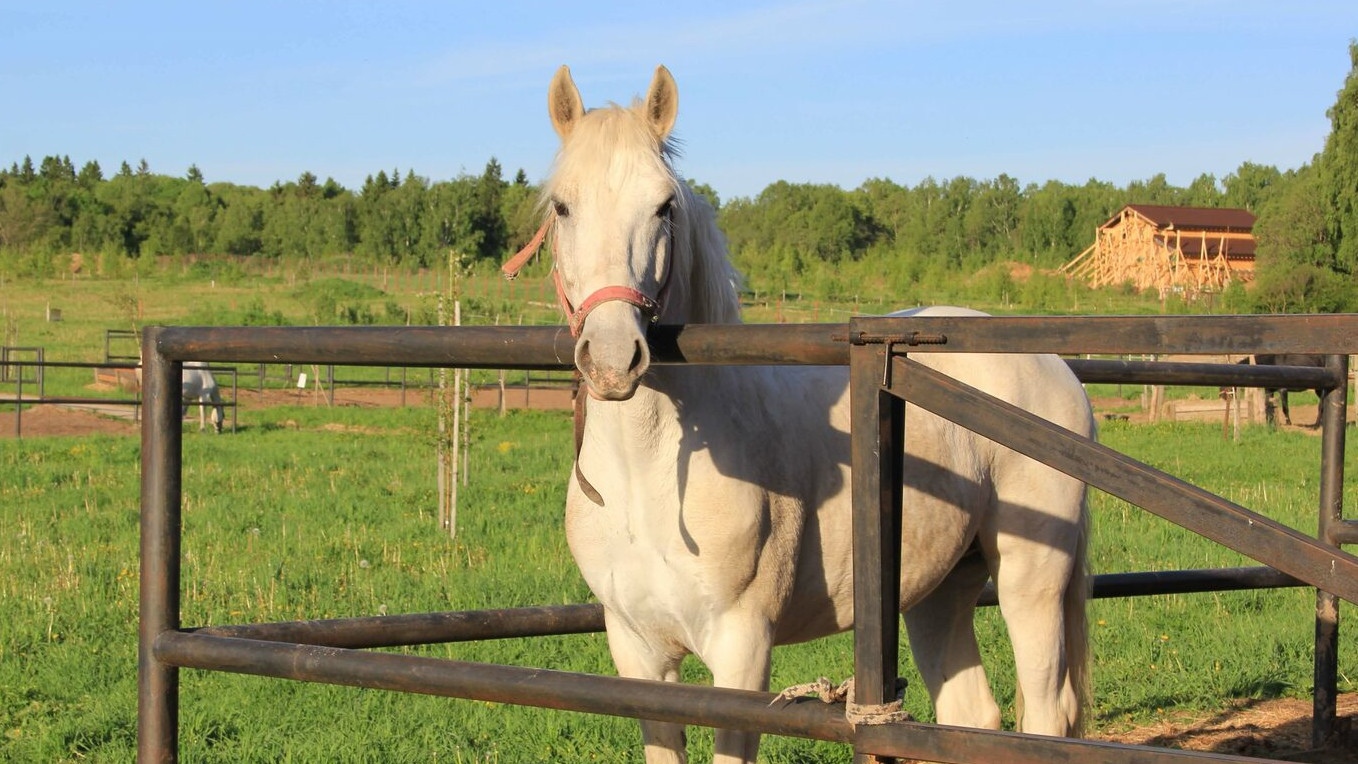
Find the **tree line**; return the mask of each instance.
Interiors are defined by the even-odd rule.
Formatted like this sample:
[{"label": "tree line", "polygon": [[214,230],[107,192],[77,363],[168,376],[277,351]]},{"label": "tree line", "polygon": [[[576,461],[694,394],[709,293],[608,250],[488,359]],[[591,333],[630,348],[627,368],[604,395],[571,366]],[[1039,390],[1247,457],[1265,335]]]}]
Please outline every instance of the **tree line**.
[{"label": "tree line", "polygon": [[[1092,179],[1081,185],[1054,181],[1024,184],[1004,173],[993,179],[925,179],[911,186],[876,177],[849,191],[833,185],[775,182],[753,197],[721,201],[709,185],[692,184],[716,206],[733,255],[753,290],[788,290],[840,296],[877,292],[906,294],[1005,264],[1050,271],[1075,256],[1093,241],[1095,228],[1128,203],[1245,208],[1257,214],[1258,282],[1252,293],[1257,310],[1358,310],[1358,44],[1349,45],[1353,66],[1329,114],[1332,128],[1321,153],[1295,171],[1247,162],[1222,179],[1204,173],[1186,186],[1169,184],[1164,173],[1123,186]],[[510,181],[492,157],[482,173],[433,182],[412,172],[378,171],[354,191],[309,173],[266,189],[205,180],[195,166],[183,178],[152,173],[144,159],[135,169],[125,162],[111,178],[92,160],[78,170],[67,156],[47,156],[36,165],[27,157],[0,171],[0,272],[45,274],[52,270],[53,257],[76,252],[95,257],[100,270],[116,270],[119,262],[168,255],[215,254],[309,260],[343,253],[366,263],[414,268],[438,264],[454,249],[474,265],[496,263],[532,236],[539,219],[537,189],[520,169]]]},{"label": "tree line", "polygon": [[47,156],[35,167],[29,156],[0,172],[0,262],[42,270],[42,257],[75,252],[126,258],[203,254],[309,259],[347,253],[376,264],[423,267],[439,261],[453,247],[471,258],[497,258],[522,227],[532,229],[536,192],[520,169],[513,181],[504,181],[500,164],[492,157],[482,174],[433,183],[411,171],[381,171],[367,177],[361,188],[353,192],[328,178],[323,182],[307,171],[295,181],[276,183],[268,189],[225,183],[208,183],[195,165],[182,178],[153,173],[143,159],[135,170],[125,162],[107,179],[97,161],[86,162],[78,172],[68,156]]}]

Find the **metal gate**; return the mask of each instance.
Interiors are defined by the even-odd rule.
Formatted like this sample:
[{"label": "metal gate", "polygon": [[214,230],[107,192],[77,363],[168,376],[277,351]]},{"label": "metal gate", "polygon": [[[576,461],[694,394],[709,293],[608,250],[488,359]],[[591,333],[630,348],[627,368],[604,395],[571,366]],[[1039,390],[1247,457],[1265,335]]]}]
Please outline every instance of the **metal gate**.
[{"label": "metal gate", "polygon": [[[855,319],[847,325],[656,327],[652,332],[653,358],[657,363],[850,365],[852,408],[856,679],[860,703],[880,703],[894,693],[898,637],[897,597],[904,404],[918,405],[1269,565],[1265,568],[1138,574],[1095,578],[1096,595],[1138,593],[1306,584],[1317,587],[1317,734],[1333,722],[1338,598],[1358,603],[1358,560],[1336,548],[1358,540],[1354,525],[1341,517],[1347,358],[1358,350],[1358,316],[1277,316],[1273,317],[1042,318],[938,317]],[[599,606],[584,605],[192,628],[180,624],[181,492],[181,428],[176,414],[184,361],[330,363],[432,367],[565,369],[573,356],[573,340],[561,327],[423,327],[269,328],[149,328],[143,336],[144,392],[138,748],[141,763],[178,760],[178,668],[187,667],[547,707],[814,738],[851,744],[862,760],[894,756],[953,762],[1048,762],[1249,761],[1253,759],[913,723],[852,727],[839,707],[806,701],[770,708],[771,694],[363,651],[372,647],[602,630]],[[1330,363],[1305,381],[1327,390],[1323,402],[1320,542],[929,370],[907,356],[918,352],[1199,353],[1292,353],[1331,353]],[[1283,387],[1307,372],[1285,368],[1071,361],[1084,380]]]}]

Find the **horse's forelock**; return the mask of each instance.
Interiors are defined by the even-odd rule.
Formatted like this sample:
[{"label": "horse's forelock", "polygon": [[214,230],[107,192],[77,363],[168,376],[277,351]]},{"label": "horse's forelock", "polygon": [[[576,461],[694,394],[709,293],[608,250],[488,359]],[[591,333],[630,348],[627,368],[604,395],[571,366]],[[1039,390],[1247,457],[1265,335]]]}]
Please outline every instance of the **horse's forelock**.
[{"label": "horse's forelock", "polygon": [[565,187],[603,181],[616,188],[629,176],[643,170],[671,177],[675,176],[670,161],[679,154],[675,140],[658,141],[639,108],[626,109],[611,103],[608,107],[588,111],[564,141],[557,155],[552,172],[544,186],[544,200],[559,196]]}]

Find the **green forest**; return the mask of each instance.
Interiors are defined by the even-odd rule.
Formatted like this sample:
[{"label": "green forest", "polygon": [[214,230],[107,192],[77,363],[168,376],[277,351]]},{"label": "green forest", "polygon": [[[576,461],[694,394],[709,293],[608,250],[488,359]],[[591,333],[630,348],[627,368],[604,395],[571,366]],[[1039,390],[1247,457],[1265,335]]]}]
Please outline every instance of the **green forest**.
[{"label": "green forest", "polygon": [[[963,278],[994,300],[1018,289],[1017,272],[1031,295],[1061,278],[1051,272],[1093,242],[1095,228],[1127,203],[1246,208],[1257,215],[1258,279],[1249,289],[1229,289],[1219,304],[1229,310],[1261,312],[1330,312],[1358,310],[1358,43],[1350,43],[1352,67],[1328,114],[1332,129],[1322,149],[1304,166],[1285,170],[1246,161],[1222,179],[1204,173],[1186,186],[1171,185],[1163,173],[1122,186],[1092,179],[1079,186],[1057,181],[1025,184],[1004,173],[993,179],[927,178],[911,186],[875,177],[854,188],[778,181],[752,198],[721,199],[707,184],[689,182],[715,205],[734,259],[754,291],[846,299],[891,294],[905,301]],[[119,277],[170,258],[214,256],[311,261],[340,256],[360,264],[410,269],[437,266],[453,250],[474,268],[488,270],[531,237],[539,222],[538,190],[519,169],[510,180],[493,157],[480,174],[433,181],[411,170],[379,170],[355,190],[309,173],[266,189],[207,180],[195,166],[182,178],[155,173],[144,160],[108,175],[98,163],[53,155],[36,161],[27,156],[0,170],[0,276],[49,277],[79,270],[83,276]]]}]

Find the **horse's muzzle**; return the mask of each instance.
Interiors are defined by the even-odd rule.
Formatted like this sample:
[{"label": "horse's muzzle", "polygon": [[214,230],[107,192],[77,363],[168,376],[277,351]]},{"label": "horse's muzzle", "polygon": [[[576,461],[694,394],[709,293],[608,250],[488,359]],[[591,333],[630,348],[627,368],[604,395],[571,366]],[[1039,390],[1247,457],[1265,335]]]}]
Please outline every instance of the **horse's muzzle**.
[{"label": "horse's muzzle", "polygon": [[650,356],[642,323],[638,311],[624,303],[612,303],[595,312],[582,328],[575,347],[575,364],[588,386],[589,394],[598,399],[616,401],[626,400],[632,397],[649,367]]}]

